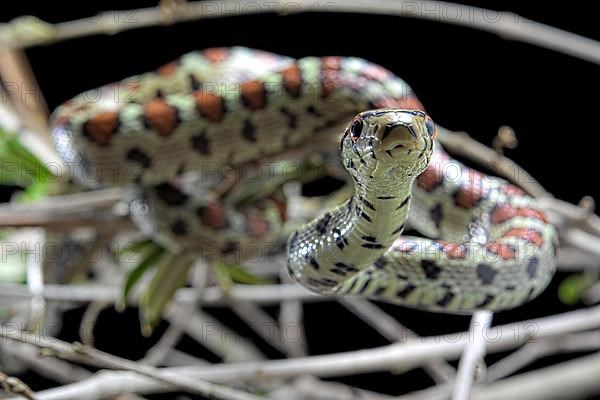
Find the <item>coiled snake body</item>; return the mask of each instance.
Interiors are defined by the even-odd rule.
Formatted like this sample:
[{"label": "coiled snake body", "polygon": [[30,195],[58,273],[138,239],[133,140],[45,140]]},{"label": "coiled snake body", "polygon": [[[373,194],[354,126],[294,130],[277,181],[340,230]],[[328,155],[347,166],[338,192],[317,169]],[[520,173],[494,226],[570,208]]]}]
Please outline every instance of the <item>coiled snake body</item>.
[{"label": "coiled snake body", "polygon": [[[192,195],[182,182],[186,173],[257,161],[310,145],[325,136],[341,134],[341,126],[347,126],[340,145],[341,161],[353,180],[356,192],[348,201],[298,229],[291,236],[288,243],[288,268],[291,276],[308,288],[320,293],[357,295],[436,311],[461,313],[483,308],[496,310],[514,307],[538,295],[549,283],[556,265],[557,234],[533,198],[506,181],[477,172],[450,158],[434,141],[435,127],[406,83],[382,67],[354,57],[308,57],[297,60],[257,50],[236,47],[210,49],[190,53],[156,71],[139,75],[80,95],[60,106],[53,114],[53,133],[57,149],[85,185],[140,186],[142,201],[132,202],[132,212],[154,238],[181,248],[194,248],[210,259],[237,252],[246,244],[263,242],[277,236],[285,219],[285,206],[268,192],[252,206],[233,207],[225,201]],[[411,226],[432,239],[400,236],[407,220]]]}]

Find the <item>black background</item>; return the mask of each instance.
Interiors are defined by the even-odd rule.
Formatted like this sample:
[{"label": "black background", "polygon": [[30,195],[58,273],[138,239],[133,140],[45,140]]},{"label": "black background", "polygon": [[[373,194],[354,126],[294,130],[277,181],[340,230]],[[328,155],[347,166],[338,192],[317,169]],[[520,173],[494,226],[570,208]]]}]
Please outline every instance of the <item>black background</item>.
[{"label": "black background", "polygon": [[[544,186],[558,197],[575,203],[584,195],[599,197],[596,137],[598,133],[596,95],[600,93],[599,66],[548,50],[502,39],[492,34],[441,23],[388,16],[370,16],[351,14],[308,13],[290,16],[262,15],[207,20],[167,26],[132,30],[112,36],[94,36],[26,50],[50,108],[82,91],[137,73],[152,69],[189,51],[206,47],[240,45],[268,50],[295,57],[311,55],[348,55],[362,57],[386,67],[405,79],[414,89],[436,122],[450,129],[464,130],[488,145],[500,125],[509,125],[517,131],[520,147],[507,153],[534,175]],[[312,355],[378,346],[387,342],[336,304],[323,303],[305,306],[306,327]],[[584,1],[552,4],[516,1],[460,2],[497,10],[512,11],[528,18],[600,40],[600,32],[593,12]],[[50,23],[92,16],[99,11],[154,6],[154,1],[101,1],[71,2],[57,0],[50,2],[21,1],[1,6],[0,22],[25,14],[36,15]],[[139,358],[165,328],[164,323],[150,339],[141,339],[135,309],[123,314],[109,311],[102,314],[96,331],[97,347],[126,357]],[[428,335],[466,329],[469,318],[425,313],[387,305],[381,305],[418,334]],[[432,382],[418,369],[401,376],[384,373],[348,377],[344,381],[365,388],[397,394],[424,387]],[[566,274],[558,274],[551,287],[538,299],[513,311],[496,314],[494,323],[502,323],[569,310],[557,300],[556,287]],[[81,309],[68,313],[62,339],[77,340],[76,328]],[[219,360],[185,338],[180,348],[215,361]],[[234,326],[244,326],[225,309],[211,309],[213,313]],[[245,333],[274,357],[281,357],[246,328]],[[50,383],[32,375],[23,377],[37,389],[45,387]],[[560,359],[556,357],[538,362],[534,367]],[[493,355],[487,361],[495,361],[499,356]]]}]

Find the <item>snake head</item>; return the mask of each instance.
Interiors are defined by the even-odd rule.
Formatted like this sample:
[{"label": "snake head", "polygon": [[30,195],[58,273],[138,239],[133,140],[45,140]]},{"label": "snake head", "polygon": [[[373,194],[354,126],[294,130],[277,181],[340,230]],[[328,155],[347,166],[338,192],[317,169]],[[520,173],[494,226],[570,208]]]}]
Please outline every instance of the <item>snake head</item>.
[{"label": "snake head", "polygon": [[430,161],[433,148],[433,142],[436,135],[435,125],[429,116],[422,111],[397,109],[380,109],[363,112],[354,117],[346,129],[341,145],[341,154],[347,168],[351,174],[358,169],[377,170],[399,170],[411,176],[415,176],[424,171]]}]

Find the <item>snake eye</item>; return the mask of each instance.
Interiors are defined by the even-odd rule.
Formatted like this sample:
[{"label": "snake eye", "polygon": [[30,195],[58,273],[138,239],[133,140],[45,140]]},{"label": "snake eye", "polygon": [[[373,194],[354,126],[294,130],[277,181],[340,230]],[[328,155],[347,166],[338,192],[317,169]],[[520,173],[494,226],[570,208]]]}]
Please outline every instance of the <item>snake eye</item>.
[{"label": "snake eye", "polygon": [[363,126],[363,121],[360,119],[355,119],[350,128],[350,132],[352,141],[357,141],[360,136],[362,132]]},{"label": "snake eye", "polygon": [[426,118],[425,124],[427,131],[430,137],[434,137],[436,132],[436,128],[434,123],[432,119],[428,117]]}]

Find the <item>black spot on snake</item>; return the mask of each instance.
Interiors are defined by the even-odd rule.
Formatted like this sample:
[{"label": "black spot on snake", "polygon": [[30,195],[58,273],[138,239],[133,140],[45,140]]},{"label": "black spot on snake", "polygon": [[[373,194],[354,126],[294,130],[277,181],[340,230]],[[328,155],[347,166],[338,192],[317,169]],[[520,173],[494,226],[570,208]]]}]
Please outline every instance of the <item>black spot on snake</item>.
[{"label": "black spot on snake", "polygon": [[383,294],[385,292],[386,288],[385,286],[381,286],[379,287],[373,291],[373,296],[379,296]]},{"label": "black spot on snake", "polygon": [[238,250],[238,243],[234,241],[226,241],[223,245],[221,250],[223,254],[232,254],[237,252]]},{"label": "black spot on snake", "polygon": [[362,236],[362,239],[369,242],[377,242],[376,238],[372,236]]},{"label": "black spot on snake", "polygon": [[495,298],[493,295],[489,295],[489,293],[484,300],[476,306],[478,307],[476,308],[481,308],[485,307],[491,303],[494,299]]},{"label": "black spot on snake", "polygon": [[247,140],[251,142],[256,142],[257,140],[256,135],[256,131],[255,126],[251,123],[249,119],[246,119],[243,126],[242,131],[242,136]]},{"label": "black spot on snake", "polygon": [[313,257],[309,261],[311,265],[315,270],[319,270],[320,266],[316,259]]},{"label": "black spot on snake", "polygon": [[492,284],[494,280],[494,278],[497,273],[490,265],[486,264],[479,264],[476,268],[477,273],[480,280],[484,285]]},{"label": "black spot on snake", "polygon": [[286,118],[288,127],[292,130],[296,130],[298,125],[297,122],[298,116],[290,111],[284,107],[283,107],[279,109],[281,110],[280,111]]},{"label": "black spot on snake", "polygon": [[367,200],[365,198],[361,197],[361,202],[368,208],[374,211],[376,211],[376,210],[372,203],[371,203]]},{"label": "black spot on snake", "polygon": [[143,151],[138,148],[133,148],[128,151],[128,152],[125,159],[139,163],[143,168],[148,168],[150,167],[152,163],[150,157],[147,156]]},{"label": "black spot on snake", "polygon": [[317,117],[322,117],[323,115],[321,112],[316,109],[313,105],[309,105],[308,107],[307,105],[306,112],[309,114],[313,115]]},{"label": "black spot on snake", "polygon": [[200,90],[202,86],[201,82],[197,79],[195,75],[191,74],[189,76],[190,86],[193,91]]},{"label": "black spot on snake", "polygon": [[416,286],[412,284],[408,283],[405,287],[401,289],[396,292],[396,296],[401,298],[405,298],[416,289]]},{"label": "black spot on snake", "polygon": [[369,222],[372,222],[371,218],[363,211],[362,210],[360,216]]},{"label": "black spot on snake", "polygon": [[321,235],[325,235],[327,231],[328,226],[332,218],[332,214],[331,213],[327,213],[316,223],[315,228],[315,230]]},{"label": "black spot on snake", "polygon": [[154,187],[154,191],[159,198],[169,206],[180,206],[184,204],[187,200],[188,196],[176,187],[169,183],[162,183]]},{"label": "black spot on snake", "polygon": [[421,266],[425,274],[427,279],[433,280],[438,278],[442,270],[441,268],[432,261],[428,260],[422,260],[421,262]]},{"label": "black spot on snake", "polygon": [[435,224],[436,228],[440,229],[443,218],[442,205],[440,204],[435,205],[430,211],[430,217]]},{"label": "black spot on snake", "polygon": [[404,228],[404,223],[402,224],[392,232],[392,235],[394,235],[402,232]]},{"label": "black spot on snake", "polygon": [[360,284],[360,286],[353,292],[357,294],[362,294],[367,288],[370,282],[370,280],[366,279]]},{"label": "black spot on snake", "polygon": [[343,290],[343,292],[348,293],[350,293],[353,289],[356,284],[356,280],[354,279],[353,279],[348,287]]},{"label": "black spot on snake", "polygon": [[398,206],[396,210],[398,210],[402,208],[407,205],[411,198],[411,195],[408,195],[404,201],[403,199],[403,202]]},{"label": "black spot on snake", "polygon": [[187,232],[187,226],[185,222],[183,220],[179,219],[171,225],[171,230],[174,234],[178,236],[185,235]]},{"label": "black spot on snake", "polygon": [[348,272],[356,272],[359,270],[353,266],[344,263],[338,262],[334,263],[335,267],[341,270]]},{"label": "black spot on snake", "polygon": [[384,246],[378,243],[363,243],[362,246],[363,248],[376,249],[380,249]]},{"label": "black spot on snake", "polygon": [[384,200],[395,199],[395,196],[378,196],[377,199]]},{"label": "black spot on snake", "polygon": [[531,257],[527,267],[527,272],[530,278],[533,278],[536,274],[539,261],[540,260],[536,257]]},{"label": "black spot on snake", "polygon": [[455,296],[452,292],[448,291],[449,292],[446,292],[442,298],[436,302],[436,304],[442,307],[447,306],[452,300]]},{"label": "black spot on snake", "polygon": [[196,150],[202,155],[206,155],[210,154],[209,141],[206,136],[204,132],[203,132],[191,137],[192,147]]},{"label": "black spot on snake", "polygon": [[385,267],[386,263],[384,257],[380,257],[375,261],[373,265],[374,265],[376,269],[382,269]]}]

